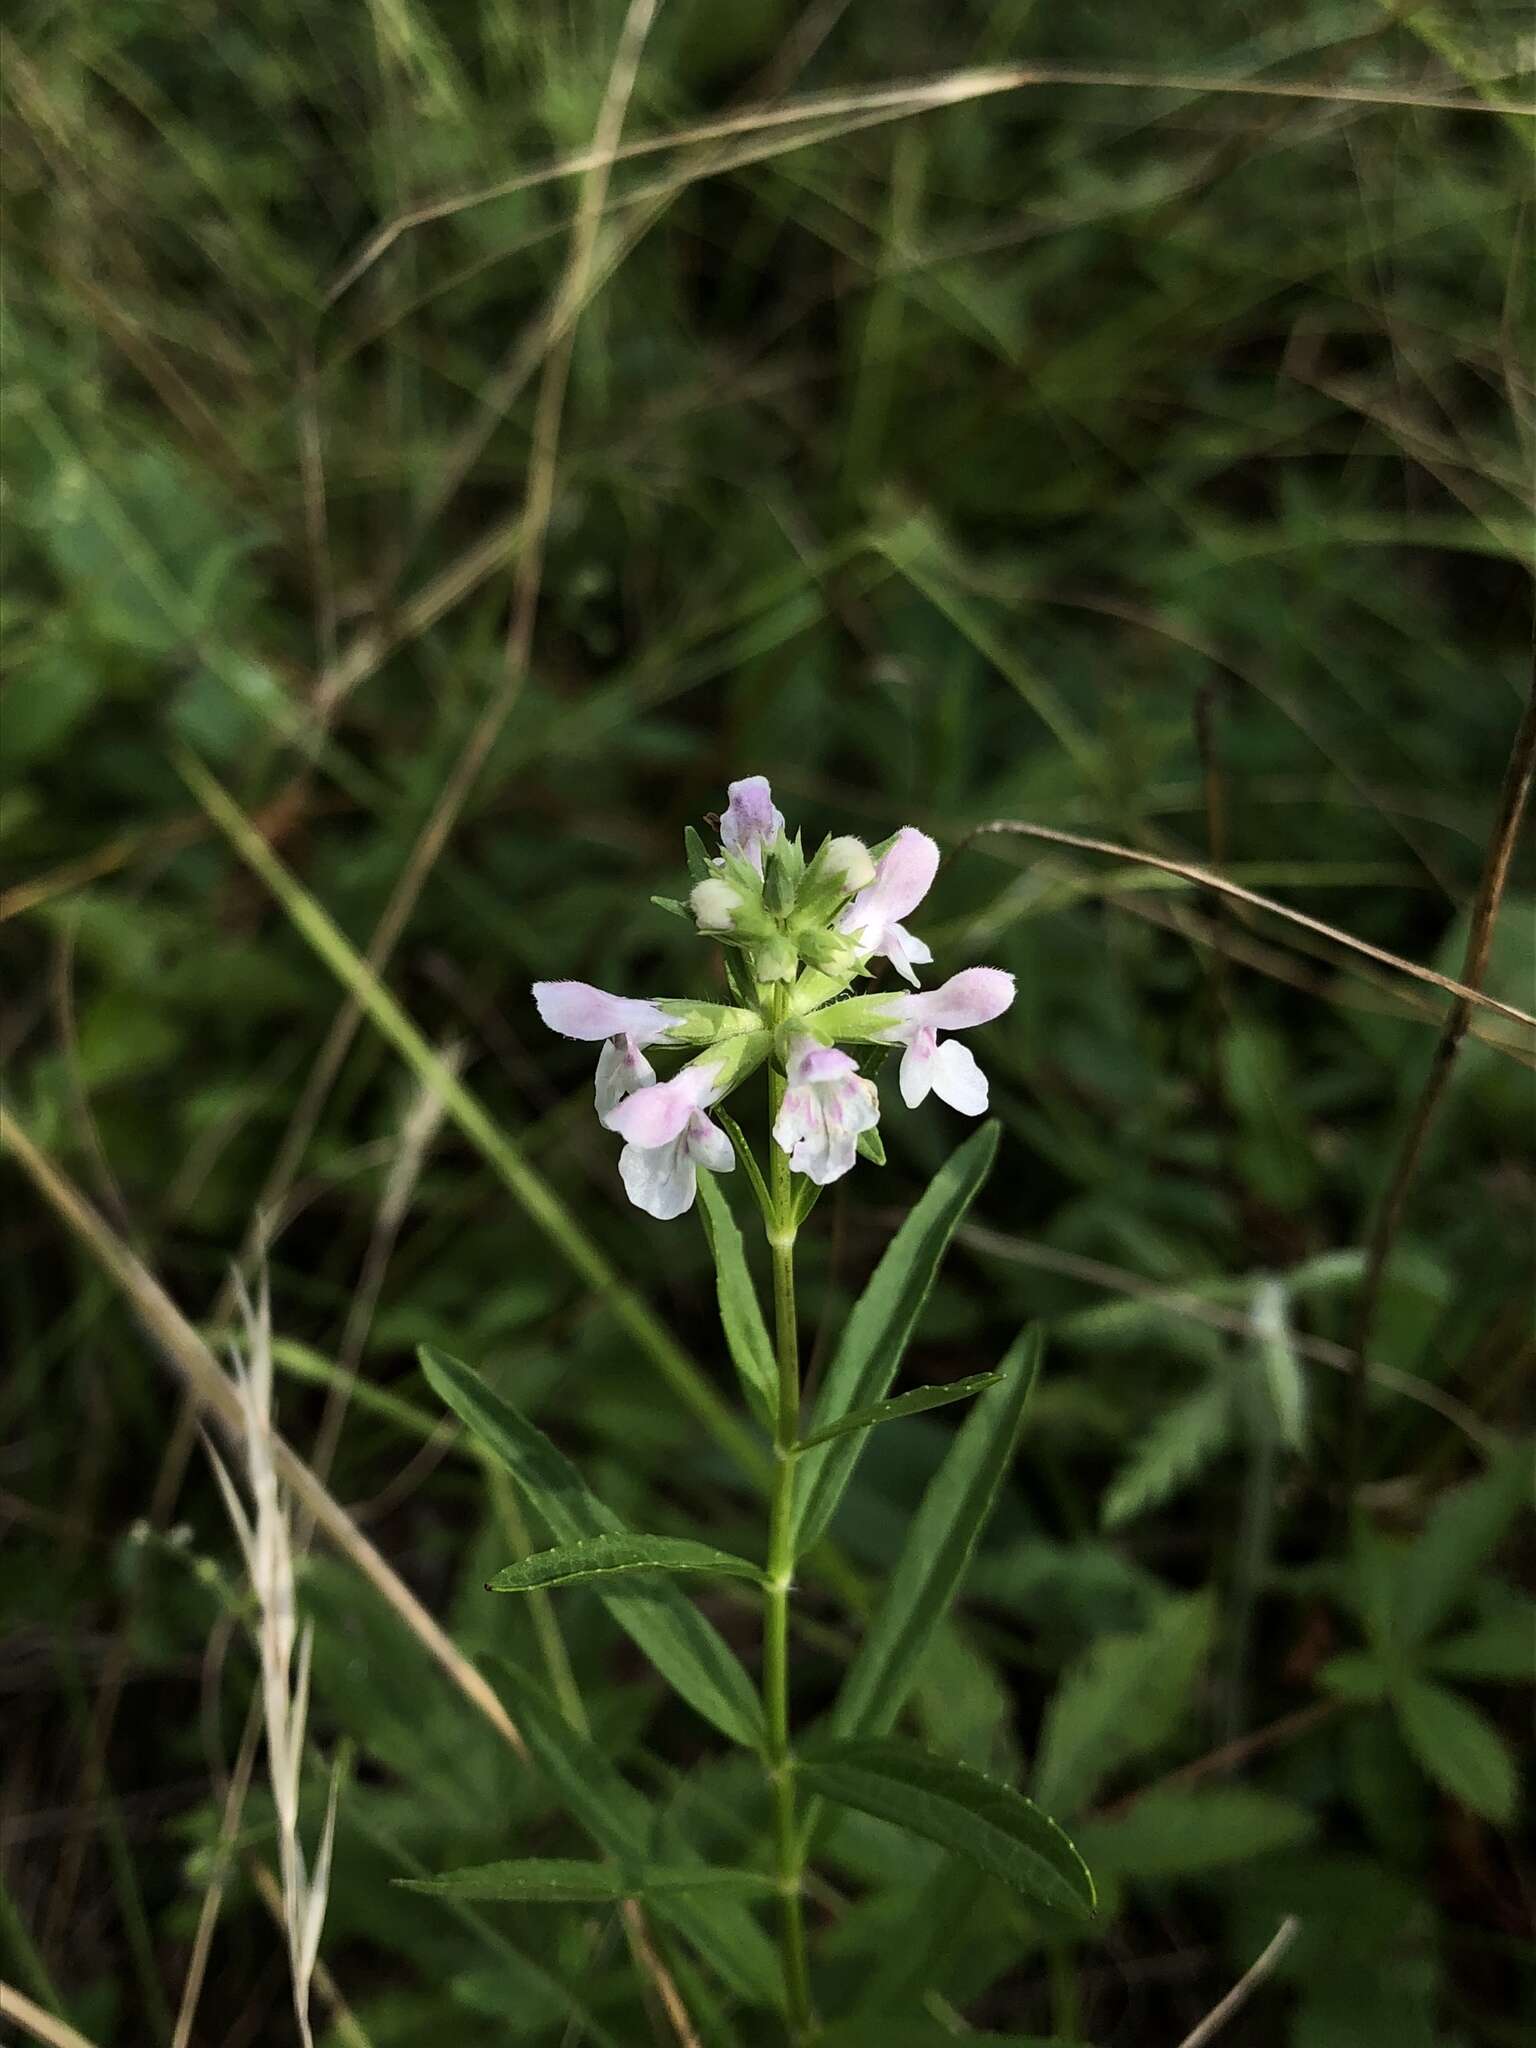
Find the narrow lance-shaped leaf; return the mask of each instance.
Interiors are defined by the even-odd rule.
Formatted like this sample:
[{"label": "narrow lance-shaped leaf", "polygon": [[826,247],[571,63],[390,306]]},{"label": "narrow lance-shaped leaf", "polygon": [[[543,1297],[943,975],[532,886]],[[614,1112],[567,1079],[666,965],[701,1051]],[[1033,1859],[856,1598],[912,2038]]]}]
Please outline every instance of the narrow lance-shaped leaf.
[{"label": "narrow lance-shaped leaf", "polygon": [[743,1238],[726,1199],[711,1173],[699,1175],[698,1196],[700,1215],[715,1267],[718,1305],[729,1354],[753,1408],[768,1430],[774,1427],[777,1399],[777,1375],[773,1350],[745,1254]]},{"label": "narrow lance-shaped leaf", "polygon": [[999,1373],[984,1372],[951,1382],[925,1385],[898,1396],[855,1411],[801,1439],[795,1447],[795,1455],[802,1455],[811,1448],[840,1436],[871,1428],[889,1421],[924,1412],[965,1399],[998,1383]]},{"label": "narrow lance-shaped leaf", "polygon": [[765,1576],[759,1567],[742,1558],[689,1539],[626,1534],[597,1536],[532,1554],[496,1574],[486,1585],[490,1592],[525,1593],[556,1585],[637,1573],[676,1573],[703,1572],[748,1578],[763,1584]]},{"label": "narrow lance-shaped leaf", "polygon": [[1507,1825],[1513,1819],[1518,1797],[1517,1769],[1507,1746],[1490,1722],[1460,1695],[1443,1686],[1417,1678],[1403,1678],[1393,1687],[1392,1702],[1404,1740],[1430,1777],[1467,1808],[1495,1822]]},{"label": "narrow lance-shaped leaf", "polygon": [[[506,1659],[495,1659],[498,1675],[504,1680],[515,1719],[536,1764],[559,1800],[602,1850],[630,1867],[656,1857],[657,1812],[648,1798],[630,1783],[593,1741],[572,1727],[546,1689],[528,1673]],[[685,1891],[656,1899],[655,1912],[681,1933],[733,1994],[763,2006],[776,2006],[782,2000],[782,1981],[776,1950],[743,1901],[720,1895],[704,1899]],[[692,1864],[676,1845],[669,1845],[665,1859],[669,1865]]]},{"label": "narrow lance-shaped leaf", "polygon": [[394,1880],[400,1888],[430,1894],[450,1894],[459,1899],[537,1904],[612,1903],[682,1892],[717,1891],[763,1895],[776,1889],[773,1878],[752,1871],[723,1868],[639,1866],[627,1869],[615,1864],[566,1859],[512,1859],[448,1872],[431,1878]]},{"label": "narrow lance-shaped leaf", "polygon": [[891,1728],[915,1685],[924,1651],[955,1594],[1015,1452],[1027,1404],[1039,1370],[1043,1342],[1037,1330],[1023,1333],[1002,1362],[999,1385],[979,1398],[924,1493],[882,1603],[850,1667],[833,1710],[831,1726],[840,1736],[881,1735]]},{"label": "narrow lance-shaped leaf", "polygon": [[[422,1368],[434,1390],[507,1469],[558,1542],[567,1544],[594,1537],[628,1535],[620,1519],[591,1493],[568,1460],[514,1406],[492,1391],[472,1368],[442,1352],[421,1347]],[[760,1704],[748,1676],[718,1631],[665,1579],[641,1589],[607,1590],[600,1593],[608,1611],[682,1697],[731,1739],[747,1747],[760,1747],[763,1736]]]},{"label": "narrow lance-shaped leaf", "polygon": [[[835,1352],[811,1422],[813,1433],[885,1398],[952,1236],[991,1167],[1000,1131],[995,1121],[974,1132],[939,1170],[894,1237],[850,1315]],[[857,1434],[827,1442],[800,1459],[796,1500],[797,1552],[804,1553],[820,1539],[833,1517],[863,1444]]]},{"label": "narrow lance-shaped leaf", "polygon": [[801,1759],[796,1774],[808,1788],[840,1804],[882,1819],[955,1851],[1052,1911],[1081,1922],[1092,1918],[1097,1899],[1091,1874],[1064,1832],[1026,1798],[1008,1786],[966,1766],[942,1759],[900,1741],[836,1742]]}]

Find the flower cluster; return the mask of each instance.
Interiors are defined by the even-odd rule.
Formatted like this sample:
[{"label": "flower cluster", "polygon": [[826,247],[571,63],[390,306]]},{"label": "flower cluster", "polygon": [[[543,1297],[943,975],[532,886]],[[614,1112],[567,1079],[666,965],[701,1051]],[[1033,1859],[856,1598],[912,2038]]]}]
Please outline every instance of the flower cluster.
[{"label": "flower cluster", "polygon": [[[693,889],[686,905],[671,906],[732,952],[734,1005],[618,997],[577,981],[536,982],[533,992],[543,1023],[564,1036],[600,1043],[594,1094],[599,1121],[624,1140],[619,1169],[630,1200],[653,1216],[670,1219],[692,1207],[698,1167],[721,1173],[734,1165],[732,1141],[708,1113],[770,1056],[786,1080],[771,1135],[794,1171],[823,1186],[848,1173],[859,1150],[870,1151],[879,1113],[878,1091],[843,1044],[901,1048],[899,1087],[904,1103],[915,1108],[931,1093],[963,1114],[978,1115],[988,1106],[988,1083],[968,1047],[939,1035],[990,1022],[1013,1002],[1013,976],[992,967],[966,968],[932,991],[919,989],[917,968],[932,962],[931,950],[903,922],[923,901],[938,869],[938,848],[925,834],[908,826],[874,849],[851,837],[831,836],[808,861],[797,836],[790,838],[765,777],[732,782],[713,857],[692,840]],[[899,992],[848,993],[882,959],[912,986]],[[691,1050],[692,1055],[669,1079],[659,1080],[646,1054],[651,1049]]]}]

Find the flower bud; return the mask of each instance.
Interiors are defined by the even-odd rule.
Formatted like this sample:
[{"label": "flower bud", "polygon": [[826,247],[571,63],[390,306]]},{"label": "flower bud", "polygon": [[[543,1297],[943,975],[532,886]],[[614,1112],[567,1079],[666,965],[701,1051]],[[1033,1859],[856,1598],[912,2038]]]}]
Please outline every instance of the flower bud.
[{"label": "flower bud", "polygon": [[734,931],[742,901],[738,892],[729,882],[717,876],[698,883],[690,894],[689,902],[699,929],[707,931]]}]

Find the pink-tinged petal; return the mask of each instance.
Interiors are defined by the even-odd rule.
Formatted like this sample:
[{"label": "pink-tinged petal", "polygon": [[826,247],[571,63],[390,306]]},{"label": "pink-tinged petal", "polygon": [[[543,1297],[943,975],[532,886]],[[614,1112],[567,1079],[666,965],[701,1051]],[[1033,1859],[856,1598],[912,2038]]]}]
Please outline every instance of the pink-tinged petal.
[{"label": "pink-tinged petal", "polygon": [[877,863],[875,879],[857,895],[839,922],[842,930],[852,936],[861,937],[880,948],[890,928],[912,912],[927,894],[939,866],[939,848],[927,835],[911,827],[902,829]]},{"label": "pink-tinged petal", "polygon": [[831,1046],[826,1046],[807,1036],[795,1039],[787,1066],[787,1077],[791,1087],[836,1081],[857,1072],[857,1063],[851,1056]]},{"label": "pink-tinged petal", "polygon": [[1015,984],[1012,974],[991,967],[975,967],[959,972],[935,990],[906,1001],[919,1013],[923,1024],[938,1030],[961,1030],[987,1023],[1004,1013],[1014,1000]]},{"label": "pink-tinged petal", "polygon": [[621,1135],[626,1141],[642,1148],[656,1148],[678,1138],[687,1128],[691,1115],[710,1097],[713,1075],[711,1068],[698,1064],[686,1067],[668,1081],[639,1091],[620,1103],[606,1118],[607,1127]]},{"label": "pink-tinged petal", "polygon": [[936,875],[940,861],[939,849],[932,839],[916,828],[907,827],[901,829],[878,863],[874,887],[879,893],[884,916],[892,922],[908,916],[926,896]]},{"label": "pink-tinged petal", "polygon": [[933,1093],[955,1110],[968,1115],[980,1115],[987,1109],[989,1097],[988,1081],[969,1049],[957,1039],[947,1039],[938,1046],[931,1068]]},{"label": "pink-tinged petal", "polygon": [[786,1089],[772,1128],[772,1138],[783,1152],[792,1153],[796,1145],[808,1137],[816,1127],[815,1098],[809,1086],[791,1086]]},{"label": "pink-tinged petal", "polygon": [[689,1120],[685,1142],[688,1155],[696,1164],[716,1174],[731,1171],[735,1168],[735,1152],[730,1140],[722,1129],[701,1112],[696,1111]]},{"label": "pink-tinged petal", "polygon": [[627,1143],[620,1157],[619,1170],[628,1197],[635,1206],[659,1220],[670,1220],[686,1212],[693,1204],[697,1185],[696,1168],[683,1138],[657,1147],[643,1147]]},{"label": "pink-tinged petal", "polygon": [[667,1037],[672,1021],[657,1005],[643,1000],[618,997],[576,980],[534,983],[533,993],[540,1018],[551,1030],[574,1039],[590,1041],[629,1035],[642,1047]]},{"label": "pink-tinged petal", "polygon": [[925,1100],[933,1085],[933,1070],[936,1048],[935,1032],[923,1025],[914,1031],[904,1051],[899,1070],[899,1087],[904,1102],[908,1108],[916,1108]]},{"label": "pink-tinged petal", "polygon": [[613,1111],[629,1096],[656,1083],[655,1070],[645,1058],[632,1035],[626,1034],[605,1041],[599,1054],[595,1078],[594,1097],[599,1121],[606,1124]]},{"label": "pink-tinged petal", "polygon": [[763,776],[754,776],[730,783],[728,787],[728,807],[720,819],[721,844],[749,861],[760,875],[763,870],[763,855],[776,841],[784,825],[783,817],[773,804],[770,783]]},{"label": "pink-tinged petal", "polygon": [[919,985],[914,963],[930,963],[934,955],[927,944],[900,924],[891,924],[885,935],[884,953],[898,973],[914,987]]}]

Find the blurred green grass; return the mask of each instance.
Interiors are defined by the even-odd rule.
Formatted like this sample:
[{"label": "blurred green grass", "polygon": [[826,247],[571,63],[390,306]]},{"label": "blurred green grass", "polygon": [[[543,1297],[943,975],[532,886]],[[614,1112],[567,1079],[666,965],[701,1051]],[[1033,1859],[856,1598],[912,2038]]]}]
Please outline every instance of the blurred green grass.
[{"label": "blurred green grass", "polygon": [[[1261,12],[662,4],[638,66],[625,138],[708,133],[616,162],[572,351],[531,663],[385,971],[389,987],[613,1263],[717,1372],[702,1240],[624,1209],[579,1052],[541,1035],[526,984],[566,973],[641,993],[689,986],[697,949],[648,899],[675,887],[681,829],[758,771],[809,831],[924,825],[952,852],[985,820],[1022,817],[1197,861],[1454,976],[1529,663],[1529,120],[1419,102],[1531,96],[1523,10],[1297,3]],[[310,1085],[343,991],[187,795],[177,750],[207,762],[360,951],[497,689],[547,342],[589,144],[624,11],[384,1],[365,11],[24,5],[5,28],[6,690],[0,706],[9,1101],[195,1320],[222,1320],[225,1279],[266,1198],[277,1322],[296,1359],[359,1362],[369,1388],[427,1410],[413,1347],[438,1342],[513,1385],[619,1510],[750,1542],[736,1481],[579,1273],[553,1257],[478,1153],[450,1131],[407,1156],[408,1211],[380,1231],[416,1084],[366,1026],[322,1094]],[[1104,1642],[1194,1642],[1137,1744],[1107,1749],[1081,1800],[1106,1805],[1271,1726],[1243,1779],[1292,1817],[1232,1861],[1129,1876],[1109,1946],[1053,1959],[987,1894],[946,1986],[975,2023],[1106,2043],[1179,2040],[1293,1906],[1324,1918],[1244,2021],[1259,2047],[1514,2040],[1533,2016],[1515,1836],[1430,1775],[1369,1703],[1308,1721],[1325,1659],[1357,1641],[1337,1502],[1341,1358],[1365,1235],[1430,1056],[1438,1007],[1413,985],[1123,864],[983,836],[946,866],[925,930],[938,946],[1012,968],[1021,997],[990,1043],[1004,1162],[922,1328],[920,1378],[989,1367],[1027,1316],[1057,1325],[1018,1480],[918,1715],[939,1746],[1014,1769]],[[102,1277],[17,1182],[4,1217],[7,1623],[4,1974],[57,1985],[98,2042],[168,2038],[250,1678],[220,1595],[189,1563],[234,1557],[207,1474],[180,1464],[173,1388]],[[588,1978],[581,1926],[428,1918],[381,1877],[556,1839],[559,1814],[335,1563],[314,1559],[318,1722],[357,1741],[324,1956],[370,2041],[560,2039],[578,1979],[613,2036],[639,2038],[621,1949]],[[1530,1412],[1531,1067],[1509,1035],[1465,1046],[1412,1196],[1377,1330],[1365,1508],[1399,1537]],[[341,1436],[334,1485],[467,1648],[535,1654],[476,1590],[518,1541],[476,1467],[419,1443],[406,1410],[358,1397]],[[560,1610],[596,1731],[703,1838],[756,1798],[620,1654],[595,1607]],[[937,1117],[889,1122],[890,1165],[840,1188],[804,1261],[824,1332],[957,1132]],[[194,2039],[288,2039],[275,1931],[237,1863]],[[949,1431],[939,1416],[881,1433],[837,1531],[854,1564],[879,1572]],[[1268,1275],[1286,1280],[1308,1419],[1294,1445],[1255,1426],[1246,1320]],[[930,1866],[873,1833],[842,1878],[849,1974],[862,1929],[911,1925]],[[1524,1008],[1536,983],[1528,854],[1504,897],[1488,988]],[[896,82],[1018,64],[1055,78],[942,105],[871,104]],[[808,1706],[846,1655],[851,1617],[821,1599],[806,1614]],[[312,1444],[324,1397],[297,1378],[283,1390],[284,1429]],[[358,269],[382,223],[523,179],[403,231]],[[1509,1689],[1473,1688],[1490,1731],[1520,1732]],[[185,1549],[127,1540],[149,1513],[191,1530]],[[1490,1567],[1472,1606],[1506,1613]],[[254,1793],[241,1846],[268,1846]]]}]

